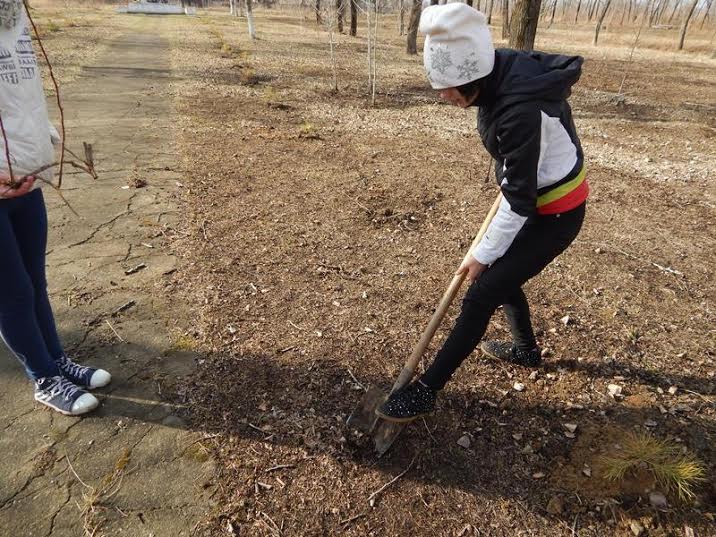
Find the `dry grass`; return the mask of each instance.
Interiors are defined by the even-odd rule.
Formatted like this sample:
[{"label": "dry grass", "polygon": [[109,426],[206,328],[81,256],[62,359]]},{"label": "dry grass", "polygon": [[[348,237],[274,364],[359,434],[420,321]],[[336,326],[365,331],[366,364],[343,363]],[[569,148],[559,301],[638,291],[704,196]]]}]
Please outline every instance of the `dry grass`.
[{"label": "dry grass", "polygon": [[631,473],[641,470],[645,470],[652,474],[655,480],[664,490],[677,496],[682,501],[692,501],[696,496],[695,490],[698,485],[706,480],[706,473],[705,466],[693,455],[682,452],[679,446],[670,444],[647,433],[632,433],[627,438],[618,453],[612,456],[605,456],[601,461],[604,467],[605,478],[615,481],[621,481]]}]

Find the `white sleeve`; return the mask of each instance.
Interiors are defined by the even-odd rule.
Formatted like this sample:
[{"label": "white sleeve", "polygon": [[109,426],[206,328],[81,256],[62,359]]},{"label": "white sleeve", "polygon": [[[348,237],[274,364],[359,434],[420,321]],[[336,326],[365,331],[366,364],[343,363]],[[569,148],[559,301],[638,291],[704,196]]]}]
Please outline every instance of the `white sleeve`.
[{"label": "white sleeve", "polygon": [[503,198],[497,211],[484,236],[472,254],[477,261],[485,265],[491,265],[507,251],[517,234],[523,226],[527,218],[512,211],[511,207],[506,198]]},{"label": "white sleeve", "polygon": [[49,128],[51,141],[54,146],[56,146],[60,144],[61,143],[61,139],[60,135],[54,125],[50,122],[49,123]]}]

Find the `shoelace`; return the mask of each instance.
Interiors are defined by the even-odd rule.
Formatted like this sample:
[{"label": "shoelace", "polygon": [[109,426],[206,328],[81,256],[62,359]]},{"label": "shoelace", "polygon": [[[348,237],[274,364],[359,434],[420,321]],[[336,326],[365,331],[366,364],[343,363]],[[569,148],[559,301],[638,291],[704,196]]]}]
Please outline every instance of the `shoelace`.
[{"label": "shoelace", "polygon": [[89,368],[85,366],[82,366],[73,362],[67,357],[63,356],[60,360],[59,365],[60,369],[69,375],[77,377],[82,377],[85,375]]},{"label": "shoelace", "polygon": [[54,384],[42,390],[49,393],[48,398],[52,398],[60,395],[66,400],[71,400],[74,395],[79,391],[79,388],[63,377],[53,377]]}]

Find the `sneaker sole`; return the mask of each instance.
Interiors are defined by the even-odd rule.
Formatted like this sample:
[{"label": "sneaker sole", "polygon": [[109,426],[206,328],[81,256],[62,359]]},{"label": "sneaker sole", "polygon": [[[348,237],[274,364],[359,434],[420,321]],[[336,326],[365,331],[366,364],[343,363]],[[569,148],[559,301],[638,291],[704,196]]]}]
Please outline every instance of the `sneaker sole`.
[{"label": "sneaker sole", "polygon": [[89,409],[84,412],[80,413],[74,413],[66,411],[58,407],[56,407],[46,402],[35,399],[35,401],[63,415],[73,417],[77,417],[89,413],[98,408],[99,405]]},{"label": "sneaker sole", "polygon": [[416,416],[405,418],[399,418],[387,415],[383,413],[378,410],[374,411],[378,417],[387,421],[395,423],[408,423],[413,421],[421,417],[429,416],[432,412],[428,412],[416,415]]},{"label": "sneaker sole", "polygon": [[501,362],[509,364],[515,366],[536,369],[542,366],[542,362],[535,365],[531,365],[518,363],[511,360],[500,357],[486,349],[481,346],[480,349],[485,357],[500,361]]}]

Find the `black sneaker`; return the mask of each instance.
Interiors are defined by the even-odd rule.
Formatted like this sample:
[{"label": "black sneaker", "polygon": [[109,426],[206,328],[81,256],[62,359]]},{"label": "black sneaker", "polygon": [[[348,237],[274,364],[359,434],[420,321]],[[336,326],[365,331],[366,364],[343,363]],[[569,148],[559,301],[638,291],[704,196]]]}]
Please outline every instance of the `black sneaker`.
[{"label": "black sneaker", "polygon": [[62,376],[40,378],[35,382],[35,400],[65,415],[74,416],[84,414],[94,409],[99,405],[99,401],[91,394],[83,390]]},{"label": "black sneaker", "polygon": [[408,422],[435,411],[436,391],[426,386],[419,381],[415,381],[407,386],[395,392],[376,410],[376,414],[380,417],[389,421],[396,422]]},{"label": "black sneaker", "polygon": [[521,366],[528,367],[537,367],[542,364],[541,351],[537,348],[527,351],[519,349],[509,342],[489,341],[484,341],[481,345],[481,349],[487,356]]},{"label": "black sneaker", "polygon": [[102,387],[106,386],[111,380],[111,375],[107,371],[86,366],[75,363],[66,356],[63,355],[58,362],[58,366],[64,377],[76,385],[85,388],[90,389]]}]

